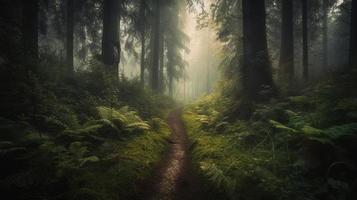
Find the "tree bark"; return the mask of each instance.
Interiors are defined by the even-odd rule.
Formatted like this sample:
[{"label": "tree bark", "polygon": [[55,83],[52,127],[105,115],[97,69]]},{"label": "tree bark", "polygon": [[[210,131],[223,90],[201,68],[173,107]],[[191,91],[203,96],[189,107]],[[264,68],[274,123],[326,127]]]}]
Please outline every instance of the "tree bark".
[{"label": "tree bark", "polygon": [[282,0],[282,16],[281,39],[281,46],[280,53],[279,72],[280,72],[279,79],[284,82],[283,83],[287,84],[288,88],[290,88],[292,82],[294,77],[294,47],[293,24],[293,1],[289,0]]},{"label": "tree bark", "polygon": [[[22,2],[23,8],[23,22],[22,33],[24,49],[24,53],[26,60],[30,62],[32,65],[36,65],[38,62],[38,11],[39,9],[38,0],[23,0],[23,4]],[[36,72],[36,68],[31,68],[33,69],[28,69]]]},{"label": "tree bark", "polygon": [[[160,46],[160,57],[159,80],[159,90],[160,94],[163,94],[164,92],[165,87],[164,84],[164,69],[165,65],[164,61],[165,55],[165,45],[164,36],[164,32],[165,31],[161,31]],[[162,29],[163,30],[163,26]]]},{"label": "tree bark", "polygon": [[309,57],[308,50],[308,35],[307,16],[307,0],[302,0],[302,30],[303,50],[303,78],[304,80],[308,80],[309,78],[309,72],[308,59],[309,61],[308,55]]},{"label": "tree bark", "polygon": [[273,94],[267,91],[266,96],[261,95],[263,91],[274,90],[273,85],[272,75],[267,46],[266,27],[266,21],[265,0],[242,0],[243,10],[243,64],[241,70],[243,93],[249,100],[264,100]]},{"label": "tree bark", "polygon": [[357,67],[357,0],[352,0],[351,14],[351,18],[350,35],[350,46],[349,63],[350,67],[354,68],[355,70]]},{"label": "tree bark", "polygon": [[[146,27],[144,22],[141,22],[140,28],[141,28],[140,32],[141,48],[141,56],[140,73],[140,81],[142,86],[144,87],[145,82],[144,78],[145,72],[145,53],[146,55],[145,48],[145,35]],[[144,20],[145,16],[145,0],[141,0],[140,5],[140,19]]]},{"label": "tree bark", "polygon": [[155,13],[153,31],[154,36],[153,47],[152,63],[151,70],[151,87],[154,92],[159,92],[159,83],[158,79],[159,71],[159,60],[160,40],[160,26],[161,16],[160,0],[156,0],[155,7]]},{"label": "tree bark", "polygon": [[120,55],[121,51],[120,46],[119,34],[118,30],[119,30],[120,17],[119,0],[104,0],[103,11],[103,26],[102,49],[103,64],[110,66],[112,71],[116,74],[118,74],[118,66],[120,62]]},{"label": "tree bark", "polygon": [[322,4],[323,14],[323,26],[322,43],[323,47],[322,66],[323,68],[328,69],[328,0],[323,0]]},{"label": "tree bark", "polygon": [[68,73],[72,73],[74,72],[73,57],[73,50],[74,32],[74,0],[67,0],[67,16],[66,23],[67,27],[66,32],[67,30],[66,37],[66,62],[68,70]]}]

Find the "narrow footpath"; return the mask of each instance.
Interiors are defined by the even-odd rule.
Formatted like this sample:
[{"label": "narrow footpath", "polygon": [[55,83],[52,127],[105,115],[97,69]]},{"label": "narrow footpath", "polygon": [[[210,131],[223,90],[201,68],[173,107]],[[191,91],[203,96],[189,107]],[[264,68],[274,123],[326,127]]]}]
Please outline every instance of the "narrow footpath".
[{"label": "narrow footpath", "polygon": [[169,114],[168,119],[168,124],[170,128],[171,132],[171,136],[169,140],[169,149],[166,156],[161,164],[158,168],[156,178],[154,185],[154,193],[152,199],[157,200],[181,200],[200,199],[197,195],[199,194],[198,190],[199,186],[195,183],[194,176],[191,175],[192,171],[191,164],[189,156],[189,143],[185,129],[184,124],[181,118],[181,110],[175,110]]}]

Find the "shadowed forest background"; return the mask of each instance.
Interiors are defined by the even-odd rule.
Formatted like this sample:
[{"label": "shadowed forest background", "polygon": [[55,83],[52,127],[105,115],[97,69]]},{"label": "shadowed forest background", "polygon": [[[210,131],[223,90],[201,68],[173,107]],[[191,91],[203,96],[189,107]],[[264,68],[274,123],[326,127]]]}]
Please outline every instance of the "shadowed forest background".
[{"label": "shadowed forest background", "polygon": [[159,199],[306,200],[357,200],[357,73],[357,0],[1,0],[0,8],[0,198],[6,200],[83,200]]}]

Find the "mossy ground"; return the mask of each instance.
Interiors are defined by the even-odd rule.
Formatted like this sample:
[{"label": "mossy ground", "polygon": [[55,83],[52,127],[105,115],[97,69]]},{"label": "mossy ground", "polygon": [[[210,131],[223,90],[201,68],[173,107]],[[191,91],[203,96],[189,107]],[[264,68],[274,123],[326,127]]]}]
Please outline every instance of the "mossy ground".
[{"label": "mossy ground", "polygon": [[294,96],[262,104],[253,104],[254,111],[249,119],[232,118],[236,103],[230,98],[214,94],[204,97],[199,101],[190,105],[186,108],[183,116],[192,145],[192,158],[196,173],[200,175],[202,183],[206,190],[217,195],[212,199],[241,199],[245,200],[270,199],[354,199],[356,187],[356,160],[352,153],[357,139],[356,119],[354,115],[357,95],[353,88],[356,84],[353,75],[336,75],[319,82],[299,96]]}]

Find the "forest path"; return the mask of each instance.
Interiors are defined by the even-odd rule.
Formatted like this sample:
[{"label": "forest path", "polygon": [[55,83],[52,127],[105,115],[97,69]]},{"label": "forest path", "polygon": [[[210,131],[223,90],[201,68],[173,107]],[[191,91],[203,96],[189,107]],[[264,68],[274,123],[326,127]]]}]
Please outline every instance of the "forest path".
[{"label": "forest path", "polygon": [[196,196],[200,193],[196,191],[199,188],[192,175],[192,171],[191,164],[189,156],[189,141],[186,132],[184,124],[181,118],[182,111],[179,109],[171,112],[168,116],[167,121],[171,131],[171,137],[169,140],[169,145],[167,154],[162,163],[158,168],[157,173],[157,178],[154,184],[154,194],[152,199],[157,200],[180,200],[201,199]]}]

